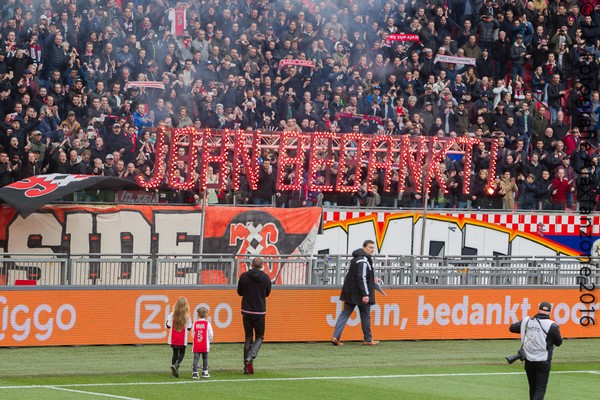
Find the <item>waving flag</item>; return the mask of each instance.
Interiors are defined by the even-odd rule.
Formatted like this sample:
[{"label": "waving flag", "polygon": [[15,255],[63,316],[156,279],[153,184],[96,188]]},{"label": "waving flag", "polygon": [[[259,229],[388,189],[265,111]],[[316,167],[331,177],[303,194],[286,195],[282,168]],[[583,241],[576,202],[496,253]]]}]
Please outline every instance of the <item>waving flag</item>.
[{"label": "waving flag", "polygon": [[115,177],[109,177],[89,175],[50,174],[48,175],[37,175],[8,185],[0,189],[0,200],[10,204],[21,216],[25,217],[45,205],[53,201],[78,191],[86,189],[120,189],[126,187],[130,187],[137,188],[137,185],[132,181]]}]

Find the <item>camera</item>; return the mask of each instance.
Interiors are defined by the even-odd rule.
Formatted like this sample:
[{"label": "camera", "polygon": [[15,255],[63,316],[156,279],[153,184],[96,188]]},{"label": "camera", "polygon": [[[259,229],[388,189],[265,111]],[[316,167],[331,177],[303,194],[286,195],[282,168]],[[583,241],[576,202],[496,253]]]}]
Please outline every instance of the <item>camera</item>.
[{"label": "camera", "polygon": [[512,364],[516,361],[518,360],[525,361],[526,359],[525,354],[523,349],[521,347],[516,354],[505,357],[506,361],[507,359],[508,364]]}]

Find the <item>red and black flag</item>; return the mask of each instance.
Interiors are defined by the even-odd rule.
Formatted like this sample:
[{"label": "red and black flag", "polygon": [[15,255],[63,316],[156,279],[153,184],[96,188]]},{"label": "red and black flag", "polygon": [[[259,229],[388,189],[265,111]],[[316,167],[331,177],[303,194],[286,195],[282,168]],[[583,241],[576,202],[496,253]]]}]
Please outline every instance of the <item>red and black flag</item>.
[{"label": "red and black flag", "polygon": [[38,175],[15,182],[0,189],[0,200],[10,204],[21,216],[25,217],[45,205],[70,194],[86,189],[90,190],[109,189],[121,189],[127,187],[132,187],[137,188],[137,185],[132,181],[115,177],[109,177],[89,175],[53,174],[47,175]]}]

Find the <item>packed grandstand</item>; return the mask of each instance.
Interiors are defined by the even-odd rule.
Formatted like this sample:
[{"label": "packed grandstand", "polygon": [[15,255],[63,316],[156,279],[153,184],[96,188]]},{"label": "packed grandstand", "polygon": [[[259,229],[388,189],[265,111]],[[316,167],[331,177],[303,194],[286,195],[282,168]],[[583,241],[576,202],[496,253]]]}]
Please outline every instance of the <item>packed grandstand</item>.
[{"label": "packed grandstand", "polygon": [[[452,0],[406,1],[215,0],[185,1],[162,0],[127,2],[98,0],[8,0],[1,6],[0,87],[0,187],[40,174],[84,174],[149,180],[155,175],[158,136],[175,128],[194,127],[199,130],[254,132],[350,133],[372,137],[379,135],[437,138],[471,138],[479,141],[469,157],[448,155],[435,166],[435,176],[425,192],[411,175],[394,172],[367,173],[366,161],[345,166],[338,150],[331,165],[308,177],[308,167],[299,181],[295,169],[285,170],[284,179],[300,182],[296,190],[278,190],[277,173],[280,156],[275,146],[263,146],[259,155],[258,185],[253,189],[243,171],[233,167],[231,158],[209,166],[207,181],[227,183],[208,192],[209,203],[272,204],[283,207],[321,204],[342,206],[421,207],[427,198],[433,207],[469,209],[577,210],[580,197],[595,200],[599,192],[600,97],[598,90],[600,63],[600,8],[595,1]],[[183,148],[175,170],[164,173],[164,190],[173,182],[198,173],[199,164],[187,163],[190,148]],[[341,179],[347,188],[360,176],[356,191],[319,191],[315,181],[324,186]],[[177,191],[174,201],[191,202],[198,200],[199,189]],[[110,199],[104,192],[87,193],[78,200],[95,201]]]}]

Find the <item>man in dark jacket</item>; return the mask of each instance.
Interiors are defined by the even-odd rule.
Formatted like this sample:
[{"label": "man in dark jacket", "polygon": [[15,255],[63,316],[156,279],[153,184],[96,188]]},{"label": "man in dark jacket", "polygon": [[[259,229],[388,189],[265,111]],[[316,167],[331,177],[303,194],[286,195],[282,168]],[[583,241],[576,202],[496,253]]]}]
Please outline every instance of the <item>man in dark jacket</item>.
[{"label": "man in dark jacket", "polygon": [[8,154],[3,149],[0,153],[0,187],[6,186],[14,182],[14,181],[17,176],[18,166],[10,164]]},{"label": "man in dark jacket", "polygon": [[520,321],[514,323],[509,327],[510,332],[521,335],[523,357],[525,358],[525,369],[529,385],[529,389],[530,399],[537,399],[541,400],[544,398],[551,368],[551,363],[554,346],[561,346],[563,340],[557,323],[550,319],[550,314],[552,307],[550,303],[546,302],[540,303],[538,312],[533,318],[527,317]]},{"label": "man in dark jacket", "polygon": [[254,204],[259,205],[268,205],[272,204],[272,199],[273,195],[278,193],[276,190],[277,176],[277,172],[271,164],[270,159],[264,159],[259,170],[257,190],[254,192],[253,197]]},{"label": "man in dark jacket", "polygon": [[254,374],[253,361],[256,357],[263,342],[265,329],[266,299],[269,295],[271,291],[271,281],[266,273],[262,269],[262,259],[257,257],[252,260],[252,269],[240,275],[237,288],[238,295],[242,296],[241,310],[243,318],[243,325],[245,334],[244,355],[244,374]]},{"label": "man in dark jacket", "polygon": [[340,346],[344,344],[340,341],[343,330],[349,318],[357,305],[360,314],[361,324],[364,338],[363,345],[376,345],[380,342],[373,340],[371,332],[370,321],[371,321],[370,314],[371,305],[375,304],[375,282],[371,256],[372,256],[375,250],[375,243],[371,240],[366,240],[363,244],[363,248],[355,250],[352,254],[353,257],[341,291],[340,300],[344,302],[342,311],[337,320],[332,340],[333,345]]}]

